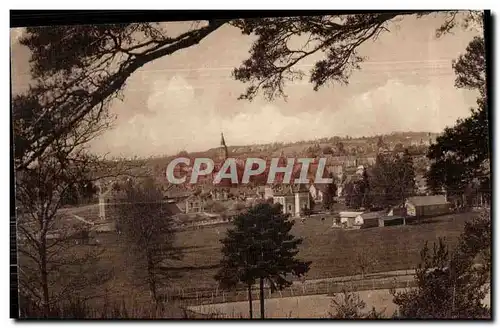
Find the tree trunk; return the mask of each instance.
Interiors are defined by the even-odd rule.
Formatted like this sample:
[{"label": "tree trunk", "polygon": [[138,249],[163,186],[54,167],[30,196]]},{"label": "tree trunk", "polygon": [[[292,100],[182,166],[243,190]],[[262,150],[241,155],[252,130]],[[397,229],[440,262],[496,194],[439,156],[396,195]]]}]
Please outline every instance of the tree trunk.
[{"label": "tree trunk", "polygon": [[155,304],[155,308],[159,307],[158,306],[158,300],[155,276],[154,273],[154,266],[152,262],[152,260],[148,254],[148,266],[147,270],[148,274],[149,286],[151,297],[153,301]]},{"label": "tree trunk", "polygon": [[47,263],[46,244],[46,240],[44,235],[42,238],[39,252],[40,256],[41,281],[42,287],[43,298],[42,300],[43,314],[45,318],[48,318],[50,313],[49,299],[48,280]]},{"label": "tree trunk", "polygon": [[249,310],[249,318],[252,319],[253,317],[253,306],[252,293],[252,289],[251,291],[252,285],[250,284],[248,284],[248,292]]},{"label": "tree trunk", "polygon": [[260,280],[260,305],[261,319],[263,319],[265,318],[264,311],[264,278],[261,277]]}]

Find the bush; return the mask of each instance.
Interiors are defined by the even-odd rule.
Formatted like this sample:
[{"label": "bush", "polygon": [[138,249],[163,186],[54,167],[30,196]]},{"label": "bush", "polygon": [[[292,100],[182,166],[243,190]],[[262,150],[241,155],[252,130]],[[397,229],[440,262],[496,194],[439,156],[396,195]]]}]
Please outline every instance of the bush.
[{"label": "bush", "polygon": [[[86,300],[78,297],[74,297],[70,299],[62,301],[52,305],[48,318],[59,319],[149,319],[164,318],[189,319],[205,317],[184,309],[168,304],[163,304],[156,307],[150,303],[146,305],[140,303],[133,299],[127,299],[128,303],[123,299],[120,301],[111,301],[107,298],[100,300]],[[44,318],[42,308],[33,301],[20,295],[19,310],[19,317],[22,319],[31,319]],[[212,318],[215,316],[209,313],[206,318]]]},{"label": "bush", "polygon": [[356,294],[348,291],[344,289],[342,293],[338,296],[332,299],[332,304],[333,312],[328,313],[330,318],[339,319],[378,319],[383,318],[382,313],[376,311],[374,307],[368,312],[364,312],[366,307],[366,303]]}]

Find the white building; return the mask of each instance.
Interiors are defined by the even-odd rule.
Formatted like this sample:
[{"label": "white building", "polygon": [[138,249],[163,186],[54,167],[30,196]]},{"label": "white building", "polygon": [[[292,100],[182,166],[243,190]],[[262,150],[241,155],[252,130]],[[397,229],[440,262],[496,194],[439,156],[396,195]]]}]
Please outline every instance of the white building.
[{"label": "white building", "polygon": [[[341,226],[348,227],[360,226],[363,223],[359,224],[360,221],[358,217],[362,214],[363,214],[363,212],[353,211],[344,211],[339,213]],[[355,220],[358,218],[358,221]]]},{"label": "white building", "polygon": [[304,210],[310,209],[310,196],[309,191],[304,185],[292,186],[291,185],[286,187],[277,189],[274,193],[273,198],[273,204],[279,204],[282,206],[282,210],[284,214],[289,214],[294,217],[300,217]]}]

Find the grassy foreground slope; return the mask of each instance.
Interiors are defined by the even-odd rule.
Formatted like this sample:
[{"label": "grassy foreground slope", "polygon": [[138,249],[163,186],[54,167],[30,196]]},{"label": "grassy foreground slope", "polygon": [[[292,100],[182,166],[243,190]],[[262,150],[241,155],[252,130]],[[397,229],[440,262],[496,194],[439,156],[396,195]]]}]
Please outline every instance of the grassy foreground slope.
[{"label": "grassy foreground slope", "polygon": [[[371,263],[365,273],[412,269],[419,263],[420,251],[426,241],[432,242],[443,236],[452,248],[463,229],[464,223],[473,217],[476,213],[465,213],[442,216],[428,222],[416,225],[400,226],[345,231],[331,228],[332,218],[310,218],[305,223],[297,222],[291,231],[304,239],[299,254],[301,258],[312,261],[311,269],[306,279],[318,279],[359,274],[359,256],[366,258]],[[220,258],[220,241],[231,224],[213,226],[205,226],[198,229],[178,231],[176,243],[185,255],[182,261],[172,263],[172,276],[169,282],[168,296],[174,296],[184,292],[188,293],[198,289],[216,289],[216,283],[213,278]],[[109,234],[98,237],[105,249],[99,260],[99,266],[112,270],[112,279],[103,286],[98,287],[99,294],[105,294],[112,299],[134,299],[138,302],[149,302],[149,293],[147,287],[139,281],[133,273],[135,258],[131,256],[127,245],[116,235]],[[20,257],[20,265],[23,266],[23,257]],[[82,251],[87,247],[82,245]]]},{"label": "grassy foreground slope", "polygon": [[[475,215],[474,213],[462,213],[437,217],[419,225],[397,226],[346,231],[331,228],[332,220],[327,218],[323,221],[319,218],[312,218],[303,223],[297,222],[292,230],[294,234],[304,239],[299,255],[301,258],[312,261],[311,269],[306,279],[314,279],[357,274],[359,269],[357,260],[359,256],[366,258],[372,264],[367,268],[367,272],[380,272],[410,269],[414,268],[419,262],[421,249],[426,241],[433,242],[443,236],[452,248],[463,229],[464,223]],[[184,248],[185,256],[180,266],[184,266],[185,270],[180,278],[176,279],[175,284],[185,288],[216,286],[212,277],[217,269],[211,267],[217,265],[220,257],[220,241],[229,225],[221,225],[179,232],[177,236],[178,246]]]}]

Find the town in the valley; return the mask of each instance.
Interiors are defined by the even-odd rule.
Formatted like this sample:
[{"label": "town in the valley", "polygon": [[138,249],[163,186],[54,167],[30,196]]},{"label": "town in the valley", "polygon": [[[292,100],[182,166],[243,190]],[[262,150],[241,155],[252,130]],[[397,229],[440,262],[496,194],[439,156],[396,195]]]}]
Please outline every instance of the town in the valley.
[{"label": "town in the valley", "polygon": [[[191,156],[210,155],[217,166],[212,174],[200,175],[197,183],[171,184],[165,176],[165,170],[172,157],[151,159],[148,164],[163,188],[165,202],[169,203],[181,227],[221,224],[259,202],[268,202],[281,205],[284,213],[303,223],[308,219],[318,217],[331,223],[331,228],[356,229],[406,223],[406,218],[413,219],[419,217],[443,215],[468,209],[477,209],[490,207],[487,194],[478,186],[467,193],[448,195],[445,189],[434,191],[428,187],[425,174],[430,166],[426,151],[438,134],[425,132],[415,133],[405,133],[401,132],[383,136],[360,138],[328,138],[289,145],[278,144],[249,146],[228,146],[222,133],[220,145],[205,152],[197,152]],[[308,174],[311,178],[311,183],[305,184],[283,183],[284,174],[277,173],[274,185],[266,184],[269,165],[263,173],[252,179],[249,184],[233,183],[227,179],[213,184],[218,166],[230,156],[236,159],[238,175],[242,176],[247,155],[264,159],[269,163],[272,156],[278,157],[282,167],[286,166],[287,158],[311,156],[316,159],[326,158],[325,176],[334,179],[332,184],[314,183],[317,166],[314,162],[310,165]],[[383,203],[370,203],[370,191],[360,192],[357,188],[376,165],[378,158],[399,158],[406,154],[411,158],[411,164],[402,175],[383,187],[399,188],[398,183],[408,175],[411,183],[403,193],[405,198]],[[114,229],[113,216],[105,212],[111,205],[120,200],[119,182],[131,177],[110,179],[99,191],[94,201],[96,210],[87,219],[95,225],[95,229]],[[190,171],[183,166],[175,166],[174,175],[190,177]],[[300,173],[301,165],[297,162],[292,171],[291,182]],[[185,157],[190,157],[188,152],[180,152]],[[393,166],[386,173],[389,178]],[[100,228],[101,224],[109,228]]]}]

